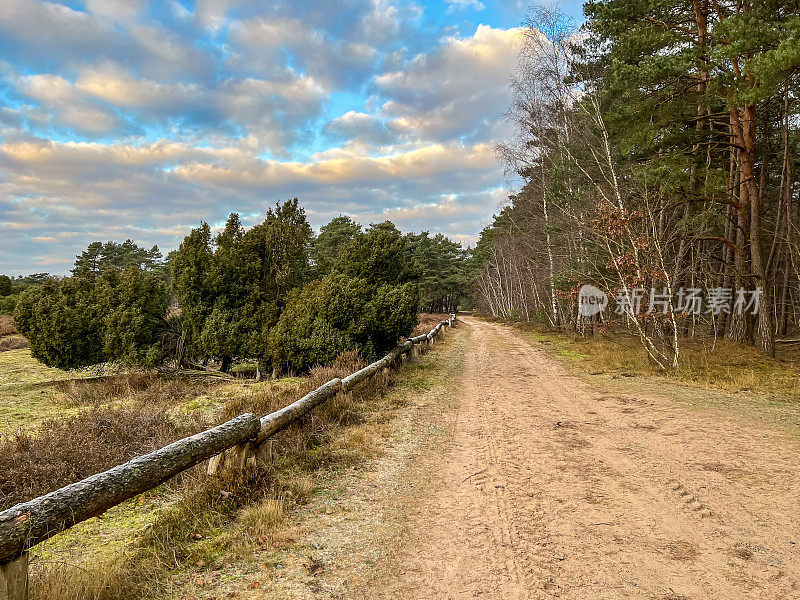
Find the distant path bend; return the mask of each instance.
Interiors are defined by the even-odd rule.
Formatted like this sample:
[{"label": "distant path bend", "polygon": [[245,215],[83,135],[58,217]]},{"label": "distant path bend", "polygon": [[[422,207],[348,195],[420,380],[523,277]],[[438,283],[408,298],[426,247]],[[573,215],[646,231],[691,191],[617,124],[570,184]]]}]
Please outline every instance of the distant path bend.
[{"label": "distant path bend", "polygon": [[561,366],[506,327],[465,317],[471,336],[459,406],[453,413],[449,453],[429,460],[424,470],[436,491],[410,514],[408,535],[399,553],[397,575],[365,594],[372,598],[429,599],[622,598],[722,600],[800,598],[800,463],[797,446],[753,425],[659,397],[603,395],[564,371]]}]

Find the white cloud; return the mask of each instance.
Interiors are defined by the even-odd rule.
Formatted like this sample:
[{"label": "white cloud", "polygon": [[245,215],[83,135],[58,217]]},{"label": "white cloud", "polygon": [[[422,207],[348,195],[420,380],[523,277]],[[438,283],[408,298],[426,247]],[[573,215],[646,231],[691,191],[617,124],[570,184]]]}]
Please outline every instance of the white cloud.
[{"label": "white cloud", "polygon": [[485,5],[481,1],[477,0],[447,0],[448,8],[448,12],[452,12],[456,10],[471,9],[477,11],[481,11],[485,9]]},{"label": "white cloud", "polygon": [[392,140],[392,136],[382,119],[372,114],[350,110],[331,121],[327,126],[327,130],[343,139],[348,140],[348,144],[361,144],[365,146],[380,144],[389,144]]},{"label": "white cloud", "polygon": [[135,78],[130,72],[113,65],[106,65],[102,67],[84,70],[75,82],[75,88],[82,93],[105,101],[117,107],[126,108],[158,109],[171,108],[175,110],[184,110],[201,100],[204,91],[196,84],[164,84],[148,79]]},{"label": "white cloud", "polygon": [[296,68],[324,83],[328,89],[338,88],[351,84],[358,79],[367,79],[374,67],[378,54],[376,49],[363,41],[352,41],[334,38],[326,32],[313,27],[300,18],[273,18],[258,17],[238,22],[232,32],[231,41],[232,54],[229,60],[230,65],[235,68],[253,71],[272,77],[285,71],[285,52],[291,53],[291,59]]},{"label": "white cloud", "polygon": [[41,74],[22,76],[11,73],[6,77],[16,90],[39,104],[38,109],[28,108],[28,117],[55,128],[73,128],[85,134],[105,134],[124,127],[117,114],[121,114],[138,126],[169,123],[174,136],[188,141],[196,137],[195,130],[202,128],[206,139],[218,138],[218,144],[235,144],[232,134],[253,150],[268,148],[278,155],[285,155],[300,127],[319,113],[326,96],[324,85],[312,77],[287,70],[282,76],[271,79],[228,79],[212,87],[205,87],[195,83],[162,83],[149,79],[135,77],[130,71],[115,63],[107,62],[101,65],[81,69],[73,82],[59,75]]},{"label": "white cloud", "polygon": [[[15,237],[25,249],[24,240],[41,245],[42,252],[51,253],[55,245],[70,257],[94,239],[132,239],[174,247],[199,219],[215,220],[234,210],[247,215],[262,214],[267,203],[299,195],[316,227],[343,211],[365,221],[395,217],[401,227],[470,235],[476,230],[480,199],[460,200],[476,189],[490,187],[500,174],[489,145],[434,144],[376,157],[366,156],[353,150],[305,162],[264,160],[238,147],[215,148],[197,147],[165,140],[145,145],[27,141],[0,143],[0,167],[6,178],[0,185],[0,228],[11,231],[5,223],[15,223]],[[33,241],[33,237],[57,239],[52,242]],[[11,267],[0,258],[0,272]],[[449,195],[441,195],[442,188],[450,190]],[[3,260],[14,260],[15,253]]]},{"label": "white cloud", "polygon": [[85,5],[88,12],[122,23],[135,20],[147,4],[142,0],[86,0]]},{"label": "white cloud", "polygon": [[197,0],[195,3],[195,13],[197,21],[204,27],[212,31],[217,31],[227,23],[226,12],[234,2],[231,0]]},{"label": "white cloud", "polygon": [[361,22],[360,26],[361,34],[367,39],[377,41],[382,39],[391,38],[397,35],[400,25],[400,10],[397,5],[389,0],[372,0],[371,5],[371,9]]},{"label": "white cloud", "polygon": [[222,187],[235,188],[241,186],[254,187],[295,182],[299,185],[316,184],[323,185],[327,184],[362,183],[378,184],[395,180],[410,180],[429,177],[455,170],[463,171],[494,169],[495,163],[492,148],[482,144],[466,147],[455,144],[436,144],[393,155],[376,157],[348,154],[307,163],[274,161],[250,159],[228,164],[201,162],[188,163],[175,168],[175,174],[188,181]]},{"label": "white cloud", "polygon": [[193,12],[187,8],[177,0],[170,0],[169,7],[172,13],[177,19],[181,21],[188,22],[193,16]]},{"label": "white cloud", "polygon": [[389,125],[401,135],[419,138],[446,139],[453,136],[484,136],[498,121],[509,102],[508,81],[513,72],[521,40],[521,31],[517,29],[503,30],[480,24],[472,37],[446,37],[435,51],[415,56],[401,69],[378,76],[375,81],[385,97],[389,98],[383,105],[383,111],[392,118]]},{"label": "white cloud", "polygon": [[58,121],[67,127],[95,134],[103,134],[115,130],[120,124],[118,118],[111,112],[90,103],[76,91],[73,85],[61,76],[46,74],[39,74],[13,78],[14,83],[22,93],[31,98],[39,101],[45,110],[28,111],[28,116],[36,120]]},{"label": "white cloud", "polygon": [[192,75],[198,77],[210,72],[213,66],[213,58],[194,47],[186,37],[155,22],[143,22],[140,15],[142,8],[137,1],[115,1],[112,5],[100,0],[87,5],[87,11],[76,10],[62,4],[29,0],[3,0],[0,10],[0,37],[3,41],[5,59],[25,63],[42,71],[71,70],[76,66],[111,61],[133,68],[140,76],[173,80]]}]

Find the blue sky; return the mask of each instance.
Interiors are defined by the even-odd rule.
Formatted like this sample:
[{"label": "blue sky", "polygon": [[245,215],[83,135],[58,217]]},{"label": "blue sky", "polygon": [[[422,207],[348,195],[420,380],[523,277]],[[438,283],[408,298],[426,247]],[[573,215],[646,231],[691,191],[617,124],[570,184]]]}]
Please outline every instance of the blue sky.
[{"label": "blue sky", "polygon": [[[366,223],[391,219],[403,230],[442,232],[466,244],[471,243],[507,196],[507,181],[492,149],[511,132],[501,116],[509,101],[506,83],[514,67],[526,2],[477,0],[414,1],[392,0],[332,0],[327,2],[206,0],[149,3],[132,0],[90,0],[64,3],[0,0],[0,273],[66,272],[79,251],[93,240],[124,240],[171,249],[203,219],[218,227],[232,211],[239,212],[247,225],[260,221],[268,204],[298,196],[315,228],[342,213]],[[563,9],[580,21],[581,2],[571,1]]]}]

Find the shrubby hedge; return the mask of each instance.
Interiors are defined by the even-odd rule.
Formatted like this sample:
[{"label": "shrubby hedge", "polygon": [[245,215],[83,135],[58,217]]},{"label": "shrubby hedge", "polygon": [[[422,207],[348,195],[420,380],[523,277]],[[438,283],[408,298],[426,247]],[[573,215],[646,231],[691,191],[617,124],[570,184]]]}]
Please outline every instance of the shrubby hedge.
[{"label": "shrubby hedge", "polygon": [[8,294],[10,295],[0,296],[0,314],[5,315],[13,314],[18,298],[18,294]]},{"label": "shrubby hedge", "polygon": [[313,366],[330,363],[344,351],[357,350],[366,358],[373,359],[391,349],[401,337],[408,335],[417,323],[418,292],[416,284],[410,283],[397,286],[385,284],[376,285],[365,279],[352,277],[339,272],[310,283],[291,294],[277,324],[269,333],[267,346],[272,363],[297,371],[306,370]]},{"label": "shrubby hedge", "polygon": [[100,275],[88,274],[61,279],[51,279],[44,282],[41,287],[29,289],[20,296],[14,312],[14,320],[17,328],[29,341],[33,356],[48,366],[67,369],[114,361],[129,364],[153,365],[160,363],[163,357],[159,345],[158,333],[163,329],[169,301],[168,288],[157,275],[143,271],[136,267],[129,267],[123,271],[109,270]]},{"label": "shrubby hedge", "polygon": [[[20,331],[30,339],[32,354],[47,365],[68,369],[111,361],[140,365],[156,365],[168,359],[183,364],[218,362],[222,371],[229,371],[236,362],[257,363],[260,372],[308,371],[312,366],[329,364],[344,351],[356,351],[369,360],[383,354],[414,329],[421,300],[428,306],[453,307],[459,293],[459,276],[463,273],[465,254],[459,247],[442,236],[404,235],[389,221],[363,228],[348,217],[336,217],[315,237],[296,198],[269,208],[262,223],[245,230],[237,214],[231,214],[223,230],[215,236],[206,222],[190,232],[179,247],[163,261],[157,247],[147,250],[129,240],[121,244],[94,242],[76,260],[72,276],[61,279],[36,276],[35,286],[20,294],[14,314]],[[0,291],[16,290],[13,286],[0,277]],[[178,306],[167,319],[170,294]]]}]

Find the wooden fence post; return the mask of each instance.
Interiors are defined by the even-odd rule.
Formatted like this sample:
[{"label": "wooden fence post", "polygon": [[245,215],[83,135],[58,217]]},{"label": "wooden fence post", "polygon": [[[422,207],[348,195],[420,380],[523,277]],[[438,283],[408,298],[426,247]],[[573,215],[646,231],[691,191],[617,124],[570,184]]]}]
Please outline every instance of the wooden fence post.
[{"label": "wooden fence post", "polygon": [[210,458],[208,462],[207,469],[207,474],[211,476],[216,474],[221,466],[223,461],[224,453],[222,453],[217,455]]},{"label": "wooden fence post", "polygon": [[252,441],[247,441],[232,448],[224,454],[230,455],[225,460],[230,468],[238,471],[242,471],[247,467],[249,462],[254,467],[257,447]]},{"label": "wooden fence post", "polygon": [[248,467],[255,468],[258,461],[268,464],[272,457],[272,441],[270,440],[268,444],[257,445],[252,441],[247,441],[233,447],[220,454],[209,459],[207,470],[207,475],[216,475],[221,467],[231,470],[241,471]]},{"label": "wooden fence post", "polygon": [[273,460],[273,440],[268,440],[256,448],[255,460],[265,465],[271,464]]},{"label": "wooden fence post", "polygon": [[24,553],[17,558],[6,563],[0,564],[0,600],[27,600],[28,592],[28,553]]}]

